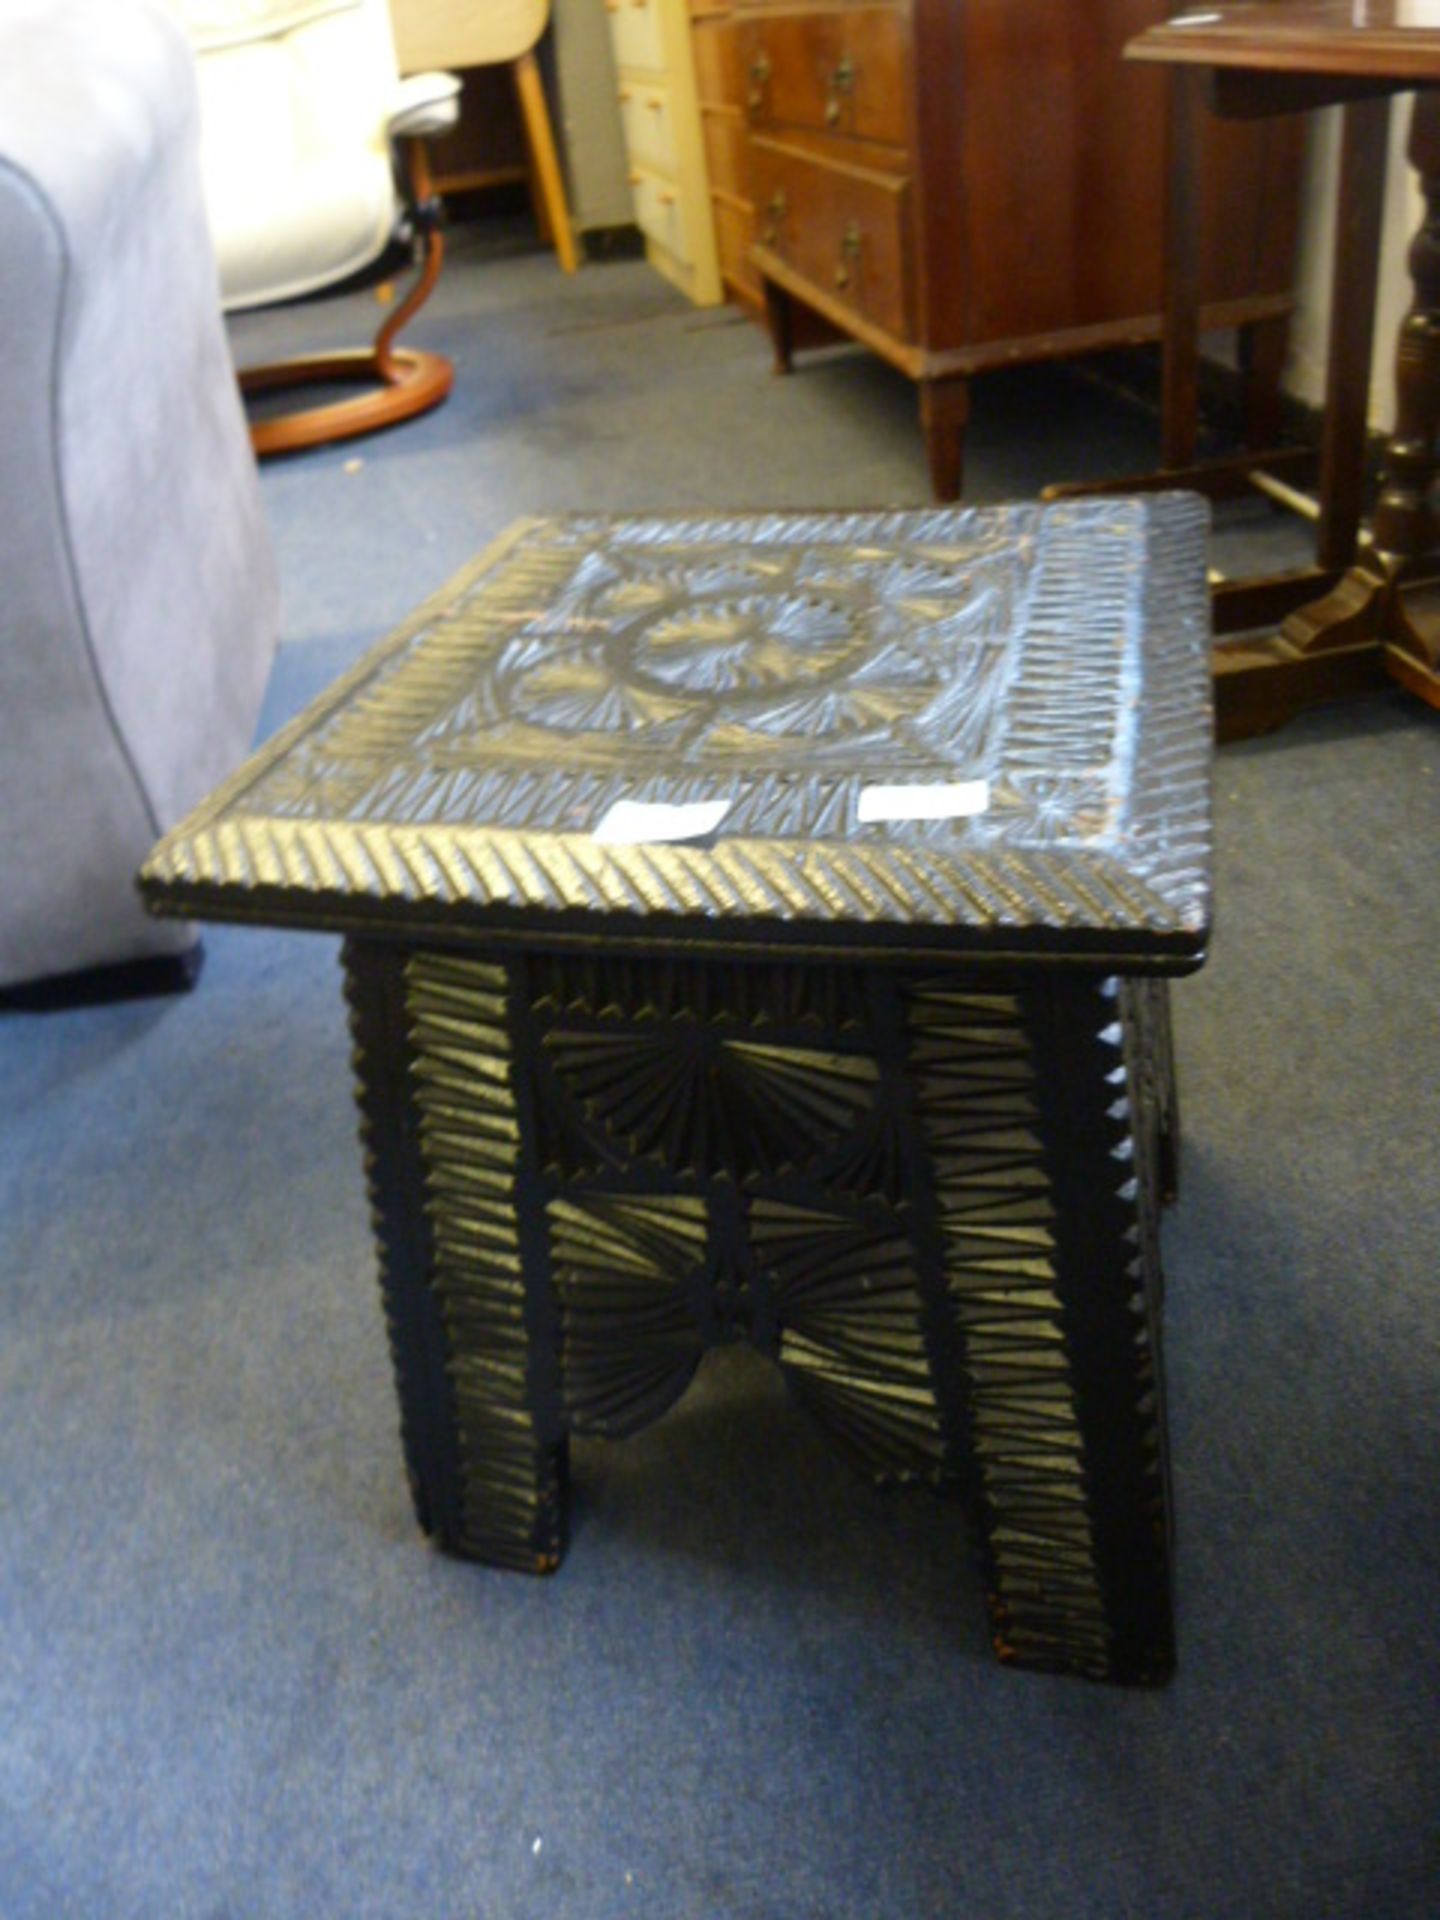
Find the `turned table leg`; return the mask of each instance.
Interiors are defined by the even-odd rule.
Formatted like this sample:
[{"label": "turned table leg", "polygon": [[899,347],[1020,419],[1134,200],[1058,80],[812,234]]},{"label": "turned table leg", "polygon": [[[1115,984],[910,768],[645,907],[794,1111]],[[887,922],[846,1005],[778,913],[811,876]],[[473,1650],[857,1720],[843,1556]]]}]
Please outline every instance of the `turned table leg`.
[{"label": "turned table leg", "polygon": [[1408,263],[1414,290],[1413,304],[1401,328],[1396,361],[1397,420],[1386,450],[1383,484],[1373,523],[1373,546],[1388,576],[1387,664],[1393,676],[1432,705],[1440,706],[1440,648],[1434,628],[1413,616],[1400,589],[1419,561],[1434,553],[1437,529],[1429,495],[1436,471],[1436,436],[1440,423],[1440,91],[1416,95],[1408,155],[1418,174],[1425,205],[1422,224],[1411,245]]},{"label": "turned table leg", "polygon": [[1389,96],[1350,103],[1344,110],[1330,302],[1331,339],[1328,358],[1316,559],[1320,567],[1340,569],[1353,564],[1365,498],[1368,407],[1387,157],[1390,104]]},{"label": "turned table leg", "polygon": [[[1425,197],[1425,214],[1408,256],[1414,299],[1400,332],[1396,363],[1397,420],[1386,450],[1381,494],[1367,547],[1331,592],[1288,615],[1274,639],[1258,644],[1241,640],[1216,649],[1217,728],[1222,741],[1280,725],[1310,704],[1399,682],[1433,705],[1440,706],[1440,634],[1419,608],[1419,594],[1433,586],[1440,563],[1429,493],[1436,469],[1435,438],[1440,421],[1440,91],[1417,94],[1408,149]],[[1319,547],[1322,564],[1344,564],[1353,547],[1362,501],[1369,348],[1373,327],[1373,272],[1378,253],[1387,102],[1370,100],[1347,107],[1338,222]]]},{"label": "turned table leg", "polygon": [[1436,525],[1428,497],[1436,469],[1435,438],[1440,422],[1440,93],[1428,90],[1416,96],[1409,148],[1425,200],[1425,213],[1408,255],[1414,293],[1412,306],[1400,330],[1396,360],[1396,421],[1385,452],[1382,490],[1374,518],[1368,555],[1344,577],[1333,594],[1288,618],[1280,637],[1300,660],[1324,664],[1325,656],[1347,654],[1375,675],[1382,668],[1432,705],[1440,705],[1440,645],[1432,628],[1406,602],[1404,588],[1427,560],[1434,564]]}]

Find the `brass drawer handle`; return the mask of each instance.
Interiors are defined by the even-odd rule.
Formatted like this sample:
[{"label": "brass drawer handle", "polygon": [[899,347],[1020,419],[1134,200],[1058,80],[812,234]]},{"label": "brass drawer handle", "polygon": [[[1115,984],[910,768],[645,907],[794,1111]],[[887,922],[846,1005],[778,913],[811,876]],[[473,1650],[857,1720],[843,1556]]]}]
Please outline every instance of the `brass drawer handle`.
[{"label": "brass drawer handle", "polygon": [[783,189],[777,189],[766,204],[767,221],[763,231],[764,244],[774,247],[778,242],[780,226],[788,210],[787,198]]},{"label": "brass drawer handle", "polygon": [[825,117],[828,125],[836,125],[841,117],[843,97],[852,94],[856,75],[853,62],[847,53],[842,58],[829,77]]},{"label": "brass drawer handle", "polygon": [[748,105],[752,111],[757,110],[763,105],[765,88],[768,84],[771,73],[771,62],[763,49],[754,56],[750,66],[749,73],[751,84],[748,96]]},{"label": "brass drawer handle", "polygon": [[852,220],[846,224],[840,244],[841,257],[835,272],[834,281],[837,289],[844,290],[851,284],[853,272],[858,265],[862,244],[862,236],[858,223]]}]

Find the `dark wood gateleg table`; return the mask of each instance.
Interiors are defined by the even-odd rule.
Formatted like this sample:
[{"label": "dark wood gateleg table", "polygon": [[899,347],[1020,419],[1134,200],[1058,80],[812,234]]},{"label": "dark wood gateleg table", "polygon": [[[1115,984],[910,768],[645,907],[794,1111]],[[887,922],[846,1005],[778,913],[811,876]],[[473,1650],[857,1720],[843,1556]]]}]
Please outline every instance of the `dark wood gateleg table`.
[{"label": "dark wood gateleg table", "polygon": [[798,1398],[871,1476],[967,1490],[976,1511],[997,1651],[1012,1662],[1122,1681],[1159,1681],[1173,1662],[1158,1210],[1175,1188],[1178,1138],[1166,981],[1201,964],[1208,932],[1210,711],[1202,506],[1180,497],[994,510],[522,522],[160,843],[141,879],[157,911],[342,931],[363,1130],[407,1461],[420,1523],[447,1551],[519,1570],[552,1570],[565,1551],[567,1434],[631,1434],[676,1401],[708,1346],[746,1340],[778,1361]]},{"label": "dark wood gateleg table", "polygon": [[[1243,119],[1343,103],[1346,117],[1339,197],[1316,567],[1291,577],[1217,588],[1214,624],[1221,635],[1276,624],[1273,635],[1222,641],[1215,653],[1217,715],[1222,739],[1278,727],[1305,706],[1398,681],[1432,705],[1440,705],[1440,633],[1423,611],[1440,580],[1440,562],[1429,498],[1440,409],[1440,93],[1440,9],[1430,0],[1370,0],[1359,10],[1346,0],[1219,0],[1181,13],[1132,40],[1127,57],[1172,65],[1184,114],[1197,119],[1203,98],[1219,115]],[[1409,150],[1426,198],[1426,215],[1408,258],[1416,295],[1397,349],[1397,420],[1387,448],[1381,496],[1367,540],[1357,546],[1364,492],[1366,420],[1389,98],[1418,88]],[[1194,183],[1182,164],[1171,177],[1172,252],[1166,327],[1167,463],[1184,436],[1183,394],[1194,357],[1199,316],[1193,259]]]}]

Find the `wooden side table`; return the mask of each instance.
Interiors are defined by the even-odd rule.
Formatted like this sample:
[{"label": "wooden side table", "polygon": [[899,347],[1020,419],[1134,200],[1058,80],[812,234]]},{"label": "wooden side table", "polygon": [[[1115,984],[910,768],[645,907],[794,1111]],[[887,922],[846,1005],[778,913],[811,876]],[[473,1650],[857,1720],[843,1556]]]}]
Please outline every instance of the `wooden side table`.
[{"label": "wooden side table", "polygon": [[[1437,571],[1436,530],[1428,501],[1440,413],[1440,94],[1440,6],[1433,0],[1370,0],[1360,9],[1339,0],[1209,0],[1131,41],[1128,57],[1175,66],[1182,123],[1198,119],[1203,99],[1219,114],[1242,118],[1344,103],[1347,113],[1338,220],[1317,565],[1313,572],[1217,599],[1217,629],[1222,633],[1281,619],[1273,637],[1224,640],[1215,650],[1217,715],[1222,739],[1276,727],[1306,705],[1397,680],[1431,704],[1440,706],[1440,639],[1419,604]],[[1409,156],[1420,174],[1428,209],[1408,262],[1416,293],[1397,348],[1397,425],[1387,448],[1382,492],[1368,538],[1357,554],[1388,98],[1418,87]],[[1185,138],[1171,173],[1171,242],[1166,324],[1167,445],[1175,445],[1176,403],[1193,375],[1198,316],[1194,262],[1194,181]]]},{"label": "wooden side table", "polygon": [[978,1519],[997,1650],[1006,1660],[1116,1680],[1160,1680],[1173,1660],[1160,1304],[1159,1205],[1175,1186],[1178,1140],[1165,979],[1200,965],[1208,938],[1210,710],[1202,505],[1175,497],[995,511],[564,520],[523,524],[422,610],[161,844],[142,875],[145,898],[161,911],[342,931],[382,1277],[417,1514],[446,1550],[509,1567],[552,1570],[565,1548],[566,1435],[632,1433],[680,1396],[706,1346],[743,1339],[770,1355],[842,1447],[875,1478],[968,1487]]}]

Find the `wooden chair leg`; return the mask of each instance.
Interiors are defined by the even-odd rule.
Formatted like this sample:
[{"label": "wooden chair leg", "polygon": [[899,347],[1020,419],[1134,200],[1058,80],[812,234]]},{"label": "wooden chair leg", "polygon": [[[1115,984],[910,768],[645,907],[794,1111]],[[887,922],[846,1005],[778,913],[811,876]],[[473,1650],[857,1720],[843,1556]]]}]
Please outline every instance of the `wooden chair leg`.
[{"label": "wooden chair leg", "polygon": [[557,245],[549,209],[540,186],[538,175],[533,162],[528,162],[526,169],[526,186],[540,238],[545,246],[552,249]]},{"label": "wooden chair leg", "polygon": [[533,147],[526,127],[526,155],[525,174],[527,191],[542,244],[548,248],[554,249],[557,243],[550,207],[543,192]]},{"label": "wooden chair leg", "polygon": [[515,62],[512,69],[532,163],[546,211],[560,265],[568,274],[577,270],[577,257],[554,137],[539,71],[533,52],[528,52]]}]

